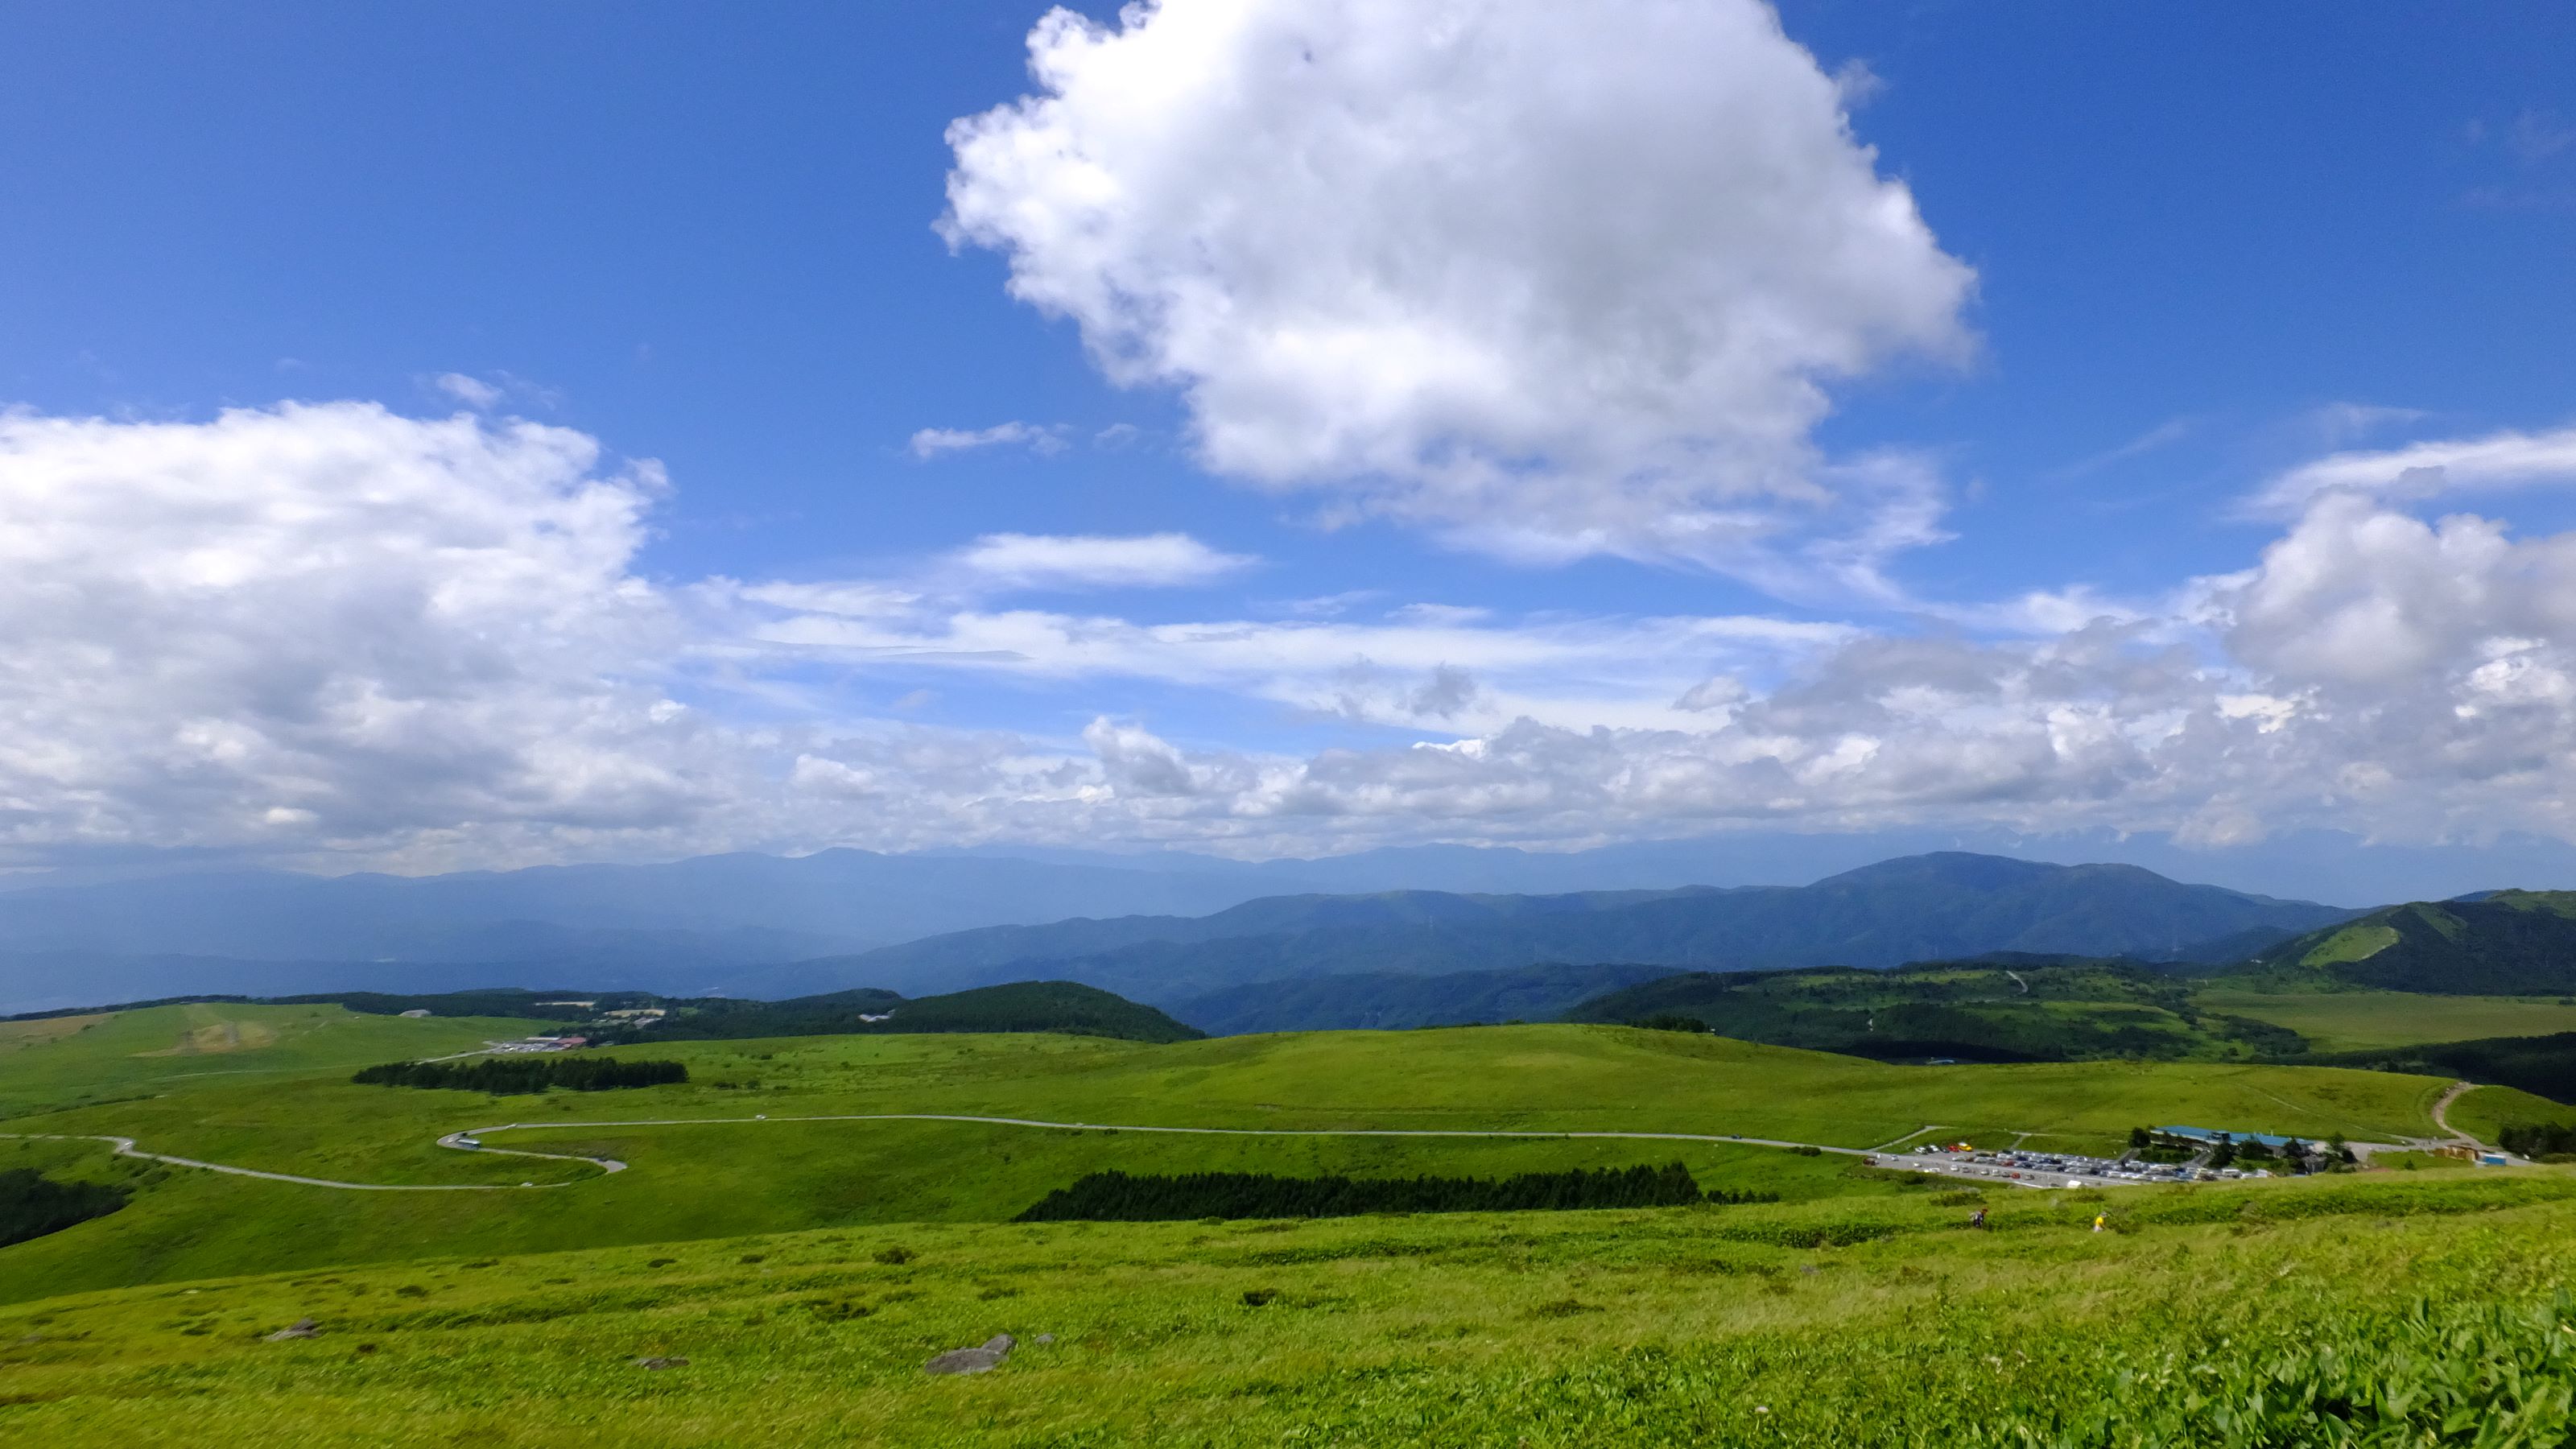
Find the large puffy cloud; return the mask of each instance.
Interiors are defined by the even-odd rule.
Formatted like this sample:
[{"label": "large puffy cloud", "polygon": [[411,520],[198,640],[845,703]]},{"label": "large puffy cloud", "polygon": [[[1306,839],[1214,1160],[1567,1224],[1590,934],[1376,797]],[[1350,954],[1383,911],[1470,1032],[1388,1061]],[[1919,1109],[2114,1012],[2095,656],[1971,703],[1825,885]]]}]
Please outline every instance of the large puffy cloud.
[{"label": "large puffy cloud", "polygon": [[554,427],[404,419],[370,404],[233,411],[207,423],[135,423],[0,414],[0,765],[0,842],[274,848],[337,842],[369,848],[536,823],[548,830],[633,830],[687,815],[709,787],[689,770],[692,728],[650,681],[678,645],[662,601],[626,568],[661,479],[649,466],[602,472],[594,440]]},{"label": "large puffy cloud", "polygon": [[1094,354],[1117,381],[1180,387],[1209,466],[1266,485],[1335,488],[1348,506],[1421,520],[1475,545],[1515,555],[1684,557],[1755,575],[1781,588],[1836,575],[1874,588],[1883,554],[1935,537],[1936,492],[1918,468],[1820,461],[1808,436],[1828,408],[1826,385],[1904,354],[1959,356],[1970,270],[1940,250],[1905,189],[1850,132],[1841,91],[1758,0],[1165,0],[1128,6],[1113,29],[1057,9],[1029,37],[1037,95],[953,125],[948,236],[1008,254],[1014,295],[1077,322]]},{"label": "large puffy cloud", "polygon": [[2515,542],[2498,522],[2463,514],[2429,523],[2350,493],[2320,499],[2231,596],[2230,646],[2239,657],[2286,680],[2374,687],[2394,694],[2442,673],[2501,635],[2576,641],[2576,537]]}]

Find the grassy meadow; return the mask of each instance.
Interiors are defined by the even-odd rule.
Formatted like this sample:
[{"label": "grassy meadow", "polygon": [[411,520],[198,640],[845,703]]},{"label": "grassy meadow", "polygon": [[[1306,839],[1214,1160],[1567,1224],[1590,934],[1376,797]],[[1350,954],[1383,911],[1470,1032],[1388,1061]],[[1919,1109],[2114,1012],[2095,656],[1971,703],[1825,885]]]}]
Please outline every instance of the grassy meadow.
[{"label": "grassy meadow", "polygon": [[267,1006],[208,1002],[0,1024],[0,1120],[83,1104],[185,1092],[222,1080],[274,1079],[318,1072],[341,1072],[395,1058],[436,1056],[479,1049],[487,1039],[520,1037],[539,1027],[531,1021],[494,1018],[413,1019],[357,1014],[335,1005]]},{"label": "grassy meadow", "polygon": [[[2444,1082],[2386,1073],[2224,1064],[2101,1063],[1919,1068],[1665,1032],[1585,1025],[1300,1034],[1155,1045],[1055,1035],[811,1037],[621,1048],[619,1054],[685,1061],[690,1083],[626,1091],[508,1096],[350,1084],[352,1048],[410,1057],[495,1031],[491,1024],[350,1017],[331,1008],[197,1007],[153,1021],[99,1025],[0,1058],[0,1093],[82,1105],[0,1119],[0,1133],[124,1134],[152,1152],[362,1184],[490,1185],[488,1192],[347,1192],[134,1164],[95,1144],[0,1141],[0,1163],[49,1161],[71,1175],[121,1177],[143,1186],[127,1210],[0,1252],[0,1300],[286,1267],[397,1261],[444,1252],[537,1252],[869,1224],[999,1222],[1089,1171],[1475,1176],[1683,1161],[1706,1187],[1773,1192],[1797,1202],[1886,1191],[1850,1159],[1730,1143],[1565,1138],[1192,1136],[947,1122],[790,1120],[875,1113],[937,1113],[1083,1123],[1286,1130],[1668,1132],[1875,1147],[1937,1128],[1944,1139],[2110,1148],[2134,1125],[2174,1122],[2325,1137],[2381,1138],[2432,1131],[2425,1112]],[[153,1076],[176,1058],[132,1056],[229,1021],[272,1028],[272,1040],[224,1053],[225,1071],[181,1078]],[[526,1123],[489,1145],[617,1158],[629,1171],[437,1148],[442,1132]]]},{"label": "grassy meadow", "polygon": [[[2576,1325],[2553,1289],[2576,1263],[2576,1178],[2534,1171],[2408,1174],[2134,1193],[1991,1193],[1992,1231],[1965,1229],[1970,1200],[1948,1185],[1780,1206],[1184,1224],[907,1224],[524,1256],[465,1256],[94,1293],[0,1308],[0,1437],[46,1445],[908,1445],[2275,1444],[2348,1441],[2222,1432],[2325,1396],[2356,1422],[2404,1428],[2403,1444],[2561,1442]],[[996,1372],[962,1379],[924,1375],[931,1354],[1007,1332],[1022,1343]],[[263,1335],[309,1316],[320,1336],[283,1343]]]},{"label": "grassy meadow", "polygon": [[2313,1052],[2373,1050],[2417,1044],[2576,1031],[2576,1006],[2558,997],[2441,996],[2379,991],[2260,993],[2205,988],[2196,999],[2207,1010],[2252,1018],[2287,1027],[2308,1038]]},{"label": "grassy meadow", "polygon": [[[2110,1148],[2134,1125],[2174,1123],[2360,1139],[2427,1134],[2441,1078],[2214,1062],[1913,1067],[1625,1026],[1548,1026],[1245,1037],[1161,1045],[1053,1035],[809,1037],[619,1048],[690,1067],[685,1085],[517,1096],[351,1084],[356,1066],[463,1050],[528,1023],[354,1016],[337,1008],[211,1005],[21,1024],[1,1041],[0,1166],[128,1185],[129,1207],[0,1251],[0,1441],[68,1445],[651,1444],[2168,1444],[2312,1442],[2218,1436],[2210,1416],[2277,1413],[2287,1390],[2371,1400],[2409,1434],[2424,1403],[2471,1423],[2565,1424],[2576,1324],[2549,1294],[2576,1255],[2576,1173],[2432,1167],[2300,1181],[2090,1192],[1992,1191],[1744,1141],[1158,1134],[1146,1125],[1322,1132],[1667,1132],[1871,1147],[1916,1137]],[[1778,1193],[1778,1203],[1626,1211],[1361,1217],[1317,1222],[1011,1224],[1018,1210],[1090,1171],[1479,1176],[1682,1161],[1704,1187]],[[345,1181],[488,1191],[341,1191],[119,1159],[100,1143],[27,1135],[132,1135],[147,1150]],[[1000,1371],[962,1380],[923,1375],[926,1358],[1003,1331],[1024,1341]],[[489,1145],[619,1158],[628,1171],[436,1148],[444,1131],[503,1127]],[[2485,1087],[2449,1109],[2469,1131],[2568,1108]],[[1085,1131],[953,1121],[807,1119],[926,1112],[1091,1124]],[[320,1337],[272,1343],[264,1335],[308,1316]]]}]

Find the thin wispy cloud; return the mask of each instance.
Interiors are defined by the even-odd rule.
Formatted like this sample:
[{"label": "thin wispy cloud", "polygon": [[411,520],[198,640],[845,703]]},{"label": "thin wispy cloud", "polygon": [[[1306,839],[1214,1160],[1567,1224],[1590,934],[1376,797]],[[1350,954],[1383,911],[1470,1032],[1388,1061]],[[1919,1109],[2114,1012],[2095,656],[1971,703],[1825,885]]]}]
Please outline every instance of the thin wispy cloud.
[{"label": "thin wispy cloud", "polygon": [[488,410],[499,405],[505,396],[500,387],[463,373],[450,372],[436,376],[431,382],[437,390],[472,409]]},{"label": "thin wispy cloud", "polygon": [[947,567],[965,576],[978,589],[1168,588],[1206,584],[1256,565],[1257,557],[1221,552],[1183,533],[1164,533],[1136,536],[998,534],[986,535],[948,557]]},{"label": "thin wispy cloud", "polygon": [[926,460],[959,453],[1001,447],[1018,447],[1043,456],[1062,452],[1068,446],[1064,428],[1012,421],[974,430],[926,428],[914,432],[907,445],[914,457]]},{"label": "thin wispy cloud", "polygon": [[2193,436],[2202,427],[2202,419],[2186,416],[2168,420],[2115,447],[2055,469],[2047,476],[2055,481],[2073,481],[2160,451]]},{"label": "thin wispy cloud", "polygon": [[2258,516],[2283,516],[2302,508],[2318,495],[2331,490],[2349,490],[2389,500],[2426,500],[2450,493],[2576,482],[2576,427],[2536,433],[2505,431],[2474,438],[2424,441],[2393,449],[2340,452],[2293,467],[2269,479],[2246,502],[2245,511]]}]

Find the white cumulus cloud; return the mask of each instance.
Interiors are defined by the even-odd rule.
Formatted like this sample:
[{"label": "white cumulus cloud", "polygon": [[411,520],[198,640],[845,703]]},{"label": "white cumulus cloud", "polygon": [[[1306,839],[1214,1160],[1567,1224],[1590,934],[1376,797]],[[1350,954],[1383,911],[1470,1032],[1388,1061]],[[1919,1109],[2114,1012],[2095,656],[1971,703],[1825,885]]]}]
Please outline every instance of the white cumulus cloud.
[{"label": "white cumulus cloud", "polygon": [[[1355,601],[1335,618],[1151,620],[997,607],[942,582],[655,583],[635,563],[664,481],[650,464],[612,464],[585,434],[521,422],[407,419],[367,403],[240,409],[199,423],[0,416],[0,861],[34,864],[88,846],[183,846],[277,860],[426,868],[737,849],[1136,842],[1274,856],[1437,839],[1564,844],[1758,824],[1813,829],[1924,825],[2163,830],[2214,844],[2316,825],[2411,841],[2519,830],[2576,840],[2576,534],[2526,537],[2470,514],[2428,520],[2349,488],[2323,492],[2244,571],[2176,587],[2168,602],[2102,613],[2075,596],[1951,634],[1753,617],[1572,617]],[[999,534],[922,564],[924,580],[980,558],[986,589],[1190,581],[1240,566],[1185,535],[1098,539]],[[1308,741],[1291,749],[1185,736],[1137,704],[1181,695],[1261,703]],[[935,703],[940,718],[970,718],[987,679],[1046,706],[978,729],[888,717]]]},{"label": "white cumulus cloud", "polygon": [[1016,589],[1144,588],[1203,584],[1252,566],[1256,558],[1219,551],[1184,533],[1167,533],[1133,536],[997,534],[985,535],[950,557],[951,564],[981,587]]},{"label": "white cumulus cloud", "polygon": [[1542,560],[1598,553],[1699,562],[1786,577],[1851,575],[1873,587],[1877,557],[1932,538],[1922,486],[1844,474],[1810,444],[1834,383],[1908,355],[1956,359],[1972,345],[1959,317],[1974,278],[1939,247],[1903,183],[1882,175],[1845,115],[1850,96],[1757,0],[1164,0],[1127,5],[1114,27],[1053,10],[1029,36],[1035,95],[954,124],[948,238],[1006,254],[1014,296],[1074,321],[1111,378],[1181,390],[1207,465],[1265,486],[1329,489],[1343,508],[1416,520],[1474,547]]},{"label": "white cumulus cloud", "polygon": [[203,424],[0,416],[0,804],[0,846],[90,843],[260,848],[339,842],[367,850],[442,834],[640,827],[686,815],[706,787],[689,769],[694,723],[654,713],[665,698],[652,681],[678,646],[662,601],[626,568],[662,481],[650,465],[602,471],[597,444],[577,432],[528,424],[409,420],[364,403],[231,411]]}]

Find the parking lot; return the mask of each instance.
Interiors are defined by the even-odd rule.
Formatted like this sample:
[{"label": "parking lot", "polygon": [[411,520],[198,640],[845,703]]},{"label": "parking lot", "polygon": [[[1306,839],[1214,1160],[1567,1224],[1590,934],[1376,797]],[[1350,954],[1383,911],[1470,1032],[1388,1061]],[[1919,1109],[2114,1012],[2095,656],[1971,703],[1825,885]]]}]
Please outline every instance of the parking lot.
[{"label": "parking lot", "polygon": [[2267,1170],[2208,1169],[2181,1165],[2017,1150],[1981,1151],[1927,1146],[1906,1151],[1873,1154],[1868,1160],[1878,1167],[1941,1174],[2031,1188],[2103,1187],[2269,1177]]}]

